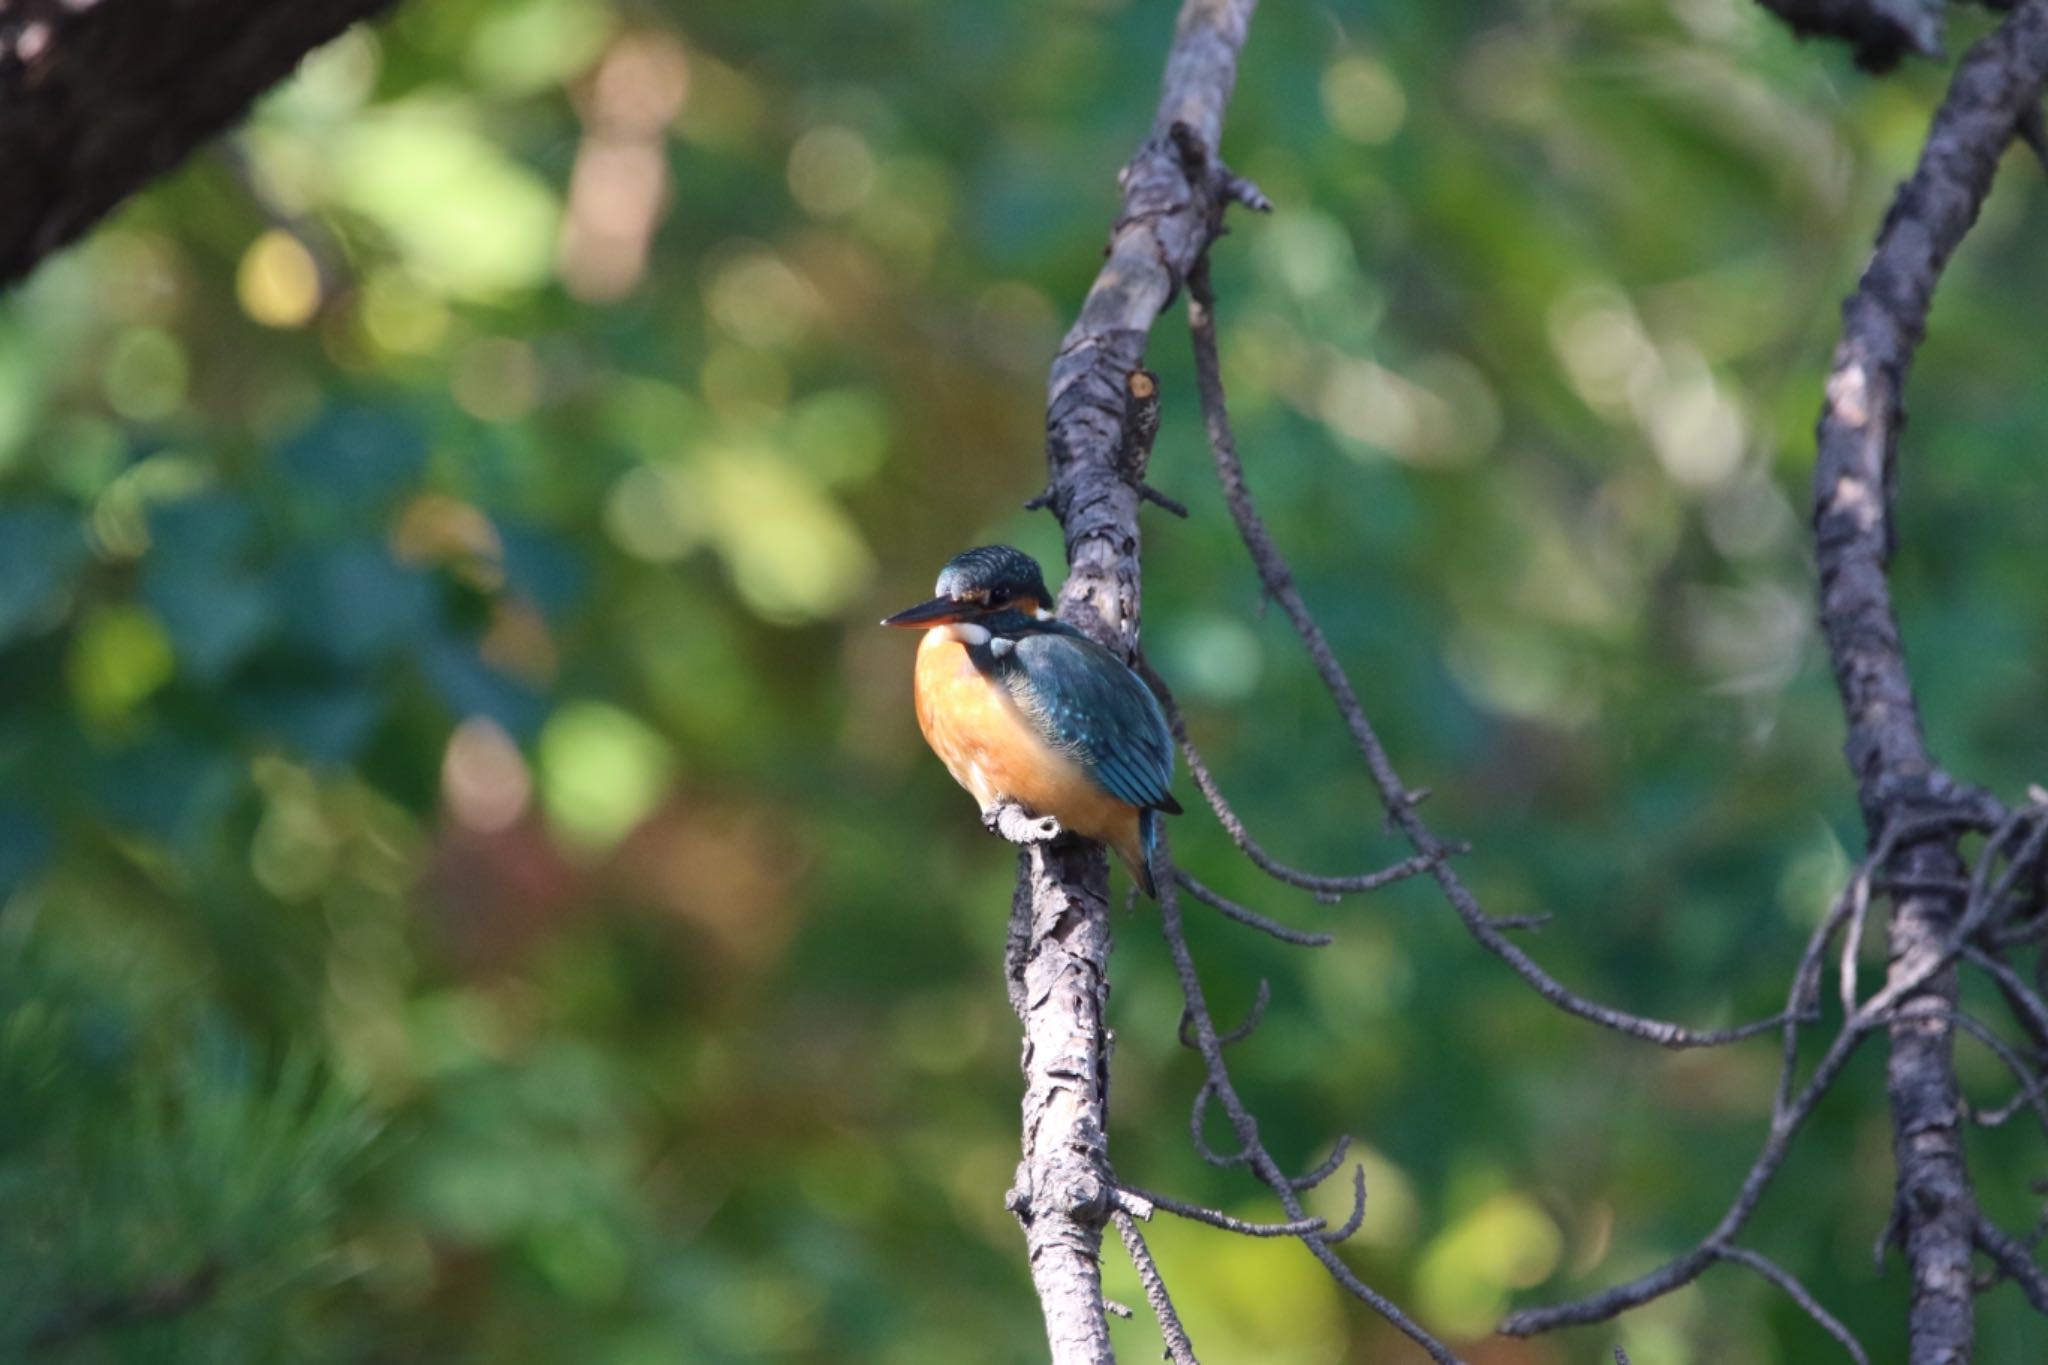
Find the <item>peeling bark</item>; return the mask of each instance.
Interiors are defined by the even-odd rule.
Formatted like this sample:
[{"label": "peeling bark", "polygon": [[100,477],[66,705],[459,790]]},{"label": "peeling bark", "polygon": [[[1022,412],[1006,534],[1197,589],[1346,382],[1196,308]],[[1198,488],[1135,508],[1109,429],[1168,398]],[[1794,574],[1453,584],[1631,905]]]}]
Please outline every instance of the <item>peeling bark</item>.
[{"label": "peeling bark", "polygon": [[[1045,499],[1063,526],[1070,569],[1058,602],[1060,615],[1127,660],[1135,656],[1140,617],[1139,511],[1150,444],[1145,414],[1157,398],[1139,376],[1152,323],[1182,287],[1217,230],[1217,178],[1190,170],[1190,143],[1213,157],[1255,0],[1187,0],[1178,19],[1153,130],[1121,173],[1122,204],[1104,264],[1050,369],[1047,426],[1049,481]],[[1099,1365],[1112,1359],[1100,1281],[1100,1250],[1115,1187],[1107,1156],[1108,1035],[1104,1023],[1109,945],[1106,863],[1098,847],[1061,843],[1025,849],[1014,903],[1009,974],[1024,1033],[1023,1153],[1010,1203],[1024,1230],[1055,1365]]]}]

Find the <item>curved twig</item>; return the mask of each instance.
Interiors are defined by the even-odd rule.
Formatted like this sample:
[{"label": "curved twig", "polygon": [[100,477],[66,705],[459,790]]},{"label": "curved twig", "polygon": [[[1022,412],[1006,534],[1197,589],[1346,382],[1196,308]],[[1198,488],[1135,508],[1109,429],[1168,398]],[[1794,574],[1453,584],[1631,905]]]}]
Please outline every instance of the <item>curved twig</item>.
[{"label": "curved twig", "polygon": [[[1181,985],[1185,1006],[1207,1074],[1199,1091],[1191,1123],[1197,1149],[1214,1164],[1246,1165],[1274,1194],[1289,1219],[1299,1221],[1307,1217],[1296,1185],[1261,1142],[1257,1123],[1232,1084],[1221,1038],[1213,1023],[1186,938],[1179,908],[1177,884],[1170,880],[1160,888],[1160,925]],[[1363,1282],[1337,1255],[1326,1236],[1311,1232],[1299,1238],[1339,1285],[1371,1308],[1424,1349],[1440,1365],[1456,1365],[1458,1357],[1387,1298]],[[1199,1129],[1211,1101],[1221,1105],[1242,1148],[1236,1156],[1219,1161],[1207,1147]]]},{"label": "curved twig", "polygon": [[1215,468],[1234,522],[1265,589],[1290,620],[1351,735],[1392,825],[1399,829],[1474,939],[1510,966],[1538,995],[1566,1012],[1613,1030],[1675,1049],[1715,1046],[1779,1029],[1782,1015],[1723,1030],[1700,1030],[1611,1008],[1584,998],[1558,982],[1504,934],[1447,860],[1453,848],[1433,831],[1417,812],[1417,795],[1400,778],[1366,714],[1348,676],[1295,584],[1291,567],[1273,539],[1250,494],[1232,430],[1221,378],[1211,292],[1205,262],[1199,264],[1188,279],[1189,311],[1198,387]]}]

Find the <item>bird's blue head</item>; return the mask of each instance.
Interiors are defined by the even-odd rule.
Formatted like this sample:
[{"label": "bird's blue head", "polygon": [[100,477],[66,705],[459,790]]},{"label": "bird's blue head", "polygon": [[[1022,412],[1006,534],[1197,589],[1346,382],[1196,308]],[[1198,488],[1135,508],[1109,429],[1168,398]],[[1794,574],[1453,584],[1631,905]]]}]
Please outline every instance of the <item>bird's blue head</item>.
[{"label": "bird's blue head", "polygon": [[883,620],[882,625],[904,627],[930,626],[957,621],[978,621],[991,625],[1013,615],[1023,620],[1036,620],[1051,609],[1053,599],[1036,560],[1013,547],[997,545],[974,548],[958,554],[946,564],[935,583],[936,598]]}]

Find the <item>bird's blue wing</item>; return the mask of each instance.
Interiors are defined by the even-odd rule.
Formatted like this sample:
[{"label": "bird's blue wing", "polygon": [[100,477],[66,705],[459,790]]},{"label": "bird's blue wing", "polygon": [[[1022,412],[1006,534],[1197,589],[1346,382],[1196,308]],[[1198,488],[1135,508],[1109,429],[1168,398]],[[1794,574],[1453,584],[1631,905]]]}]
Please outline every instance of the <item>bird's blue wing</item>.
[{"label": "bird's blue wing", "polygon": [[1076,758],[1107,793],[1133,806],[1179,814],[1181,809],[1171,793],[1175,748],[1164,715],[1150,690],[1132,670],[1090,639],[1061,630],[1024,634],[994,658],[998,676],[1047,742]]}]

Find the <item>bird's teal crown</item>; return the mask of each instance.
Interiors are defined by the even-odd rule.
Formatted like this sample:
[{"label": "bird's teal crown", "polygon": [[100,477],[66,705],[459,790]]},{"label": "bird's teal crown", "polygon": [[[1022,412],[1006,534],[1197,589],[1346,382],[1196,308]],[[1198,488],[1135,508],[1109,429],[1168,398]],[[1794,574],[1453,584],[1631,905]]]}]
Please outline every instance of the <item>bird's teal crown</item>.
[{"label": "bird's teal crown", "polygon": [[1045,584],[1039,564],[1030,556],[1008,545],[990,545],[967,550],[951,558],[939,575],[934,589],[939,597],[962,601],[978,601],[993,605],[1008,601],[1031,600],[1049,609],[1054,599]]}]

